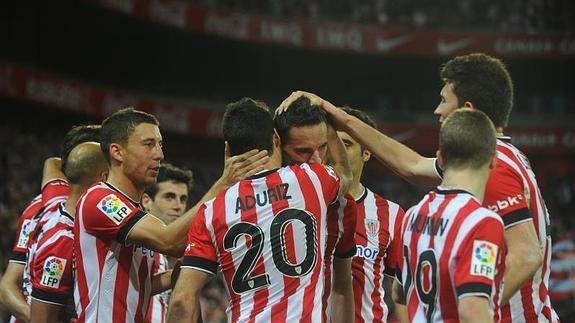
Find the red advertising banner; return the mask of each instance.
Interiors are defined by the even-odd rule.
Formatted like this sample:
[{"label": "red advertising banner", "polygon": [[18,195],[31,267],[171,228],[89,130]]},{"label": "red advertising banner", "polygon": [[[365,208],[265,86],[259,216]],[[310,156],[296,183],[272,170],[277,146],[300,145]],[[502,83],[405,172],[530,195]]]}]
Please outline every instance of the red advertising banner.
[{"label": "red advertising banner", "polygon": [[557,34],[544,34],[456,32],[389,30],[374,26],[317,22],[301,19],[290,20],[258,15],[211,9],[179,0],[84,0],[122,13],[135,16],[180,29],[243,41],[274,44],[309,49],[343,51],[392,56],[440,57],[477,52],[482,52],[501,57],[526,58],[540,58],[571,59],[575,58],[575,33]]}]

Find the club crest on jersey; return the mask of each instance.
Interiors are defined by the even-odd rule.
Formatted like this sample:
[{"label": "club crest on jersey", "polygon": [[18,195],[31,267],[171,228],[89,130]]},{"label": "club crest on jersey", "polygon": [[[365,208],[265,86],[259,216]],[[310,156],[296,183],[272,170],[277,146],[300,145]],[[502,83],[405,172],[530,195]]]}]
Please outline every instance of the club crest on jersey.
[{"label": "club crest on jersey", "polygon": [[98,203],[97,207],[109,218],[117,225],[118,225],[123,221],[126,216],[132,212],[132,210],[114,194],[110,194],[105,197]]},{"label": "club crest on jersey", "polygon": [[378,236],[379,230],[379,223],[377,220],[371,219],[365,219],[365,224],[366,232],[368,236],[374,238]]},{"label": "club crest on jersey", "polygon": [[32,220],[24,220],[21,229],[18,240],[17,247],[20,248],[27,248],[27,246],[29,239],[30,233],[32,230]]},{"label": "club crest on jersey", "polygon": [[59,288],[59,286],[63,276],[67,260],[59,257],[51,256],[46,259],[41,280],[41,285],[52,288]]},{"label": "club crest on jersey", "polygon": [[487,241],[479,240],[475,240],[473,246],[473,251],[472,255],[471,268],[470,270],[472,275],[483,276],[492,279],[494,278],[497,256],[498,250],[498,246],[495,244]]}]

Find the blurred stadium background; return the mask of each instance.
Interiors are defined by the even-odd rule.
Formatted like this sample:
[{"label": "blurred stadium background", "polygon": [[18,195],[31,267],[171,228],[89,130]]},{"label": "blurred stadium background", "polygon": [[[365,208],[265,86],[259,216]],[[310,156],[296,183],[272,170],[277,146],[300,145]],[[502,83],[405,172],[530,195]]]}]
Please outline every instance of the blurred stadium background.
[{"label": "blurred stadium background", "polygon": [[[220,174],[224,147],[219,132],[224,105],[245,96],[265,100],[273,109],[296,88],[315,92],[335,103],[367,110],[378,122],[380,129],[426,155],[436,154],[438,123],[433,111],[439,101],[439,66],[452,56],[481,51],[504,59],[515,83],[515,102],[508,133],[514,136],[515,142],[530,158],[552,218],[554,241],[552,284],[554,302],[565,318],[573,314],[575,289],[575,73],[575,3],[571,0],[463,0],[459,1],[321,0],[146,0],[20,1],[1,1],[0,10],[0,168],[0,268],[3,272],[14,237],[15,225],[22,208],[39,190],[43,159],[58,153],[59,140],[72,125],[101,121],[104,116],[128,104],[159,116],[163,133],[166,161],[194,170],[193,203]],[[408,209],[426,190],[406,183],[376,163],[371,161],[364,176],[366,185]],[[211,322],[220,322],[226,301],[220,285],[207,287],[205,293]]]}]

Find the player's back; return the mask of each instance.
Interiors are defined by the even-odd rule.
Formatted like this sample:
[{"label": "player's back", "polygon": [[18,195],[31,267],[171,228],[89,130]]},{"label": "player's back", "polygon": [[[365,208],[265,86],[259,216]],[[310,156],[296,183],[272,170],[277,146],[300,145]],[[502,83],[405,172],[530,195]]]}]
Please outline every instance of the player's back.
[{"label": "player's back", "polygon": [[232,300],[227,313],[229,322],[242,322],[252,320],[256,322],[321,322],[325,248],[327,236],[326,231],[326,214],[328,206],[336,197],[340,182],[328,167],[321,165],[302,164],[265,172],[238,183],[202,207],[190,232],[190,240],[183,265],[213,272],[219,262]]},{"label": "player's back", "polygon": [[447,322],[459,322],[457,300],[467,296],[484,296],[490,300],[490,307],[494,314],[495,322],[499,317],[499,307],[501,284],[503,279],[505,250],[504,246],[503,223],[495,213],[481,207],[477,199],[467,192],[460,190],[442,190],[438,188],[426,195],[422,201],[407,212],[402,226],[403,258],[401,281],[406,299],[410,321]]}]

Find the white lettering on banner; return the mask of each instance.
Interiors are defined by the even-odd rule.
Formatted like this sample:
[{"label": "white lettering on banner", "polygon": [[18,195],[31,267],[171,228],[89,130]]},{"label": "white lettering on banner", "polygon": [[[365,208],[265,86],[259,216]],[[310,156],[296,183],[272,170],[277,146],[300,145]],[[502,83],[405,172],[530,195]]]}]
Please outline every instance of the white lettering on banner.
[{"label": "white lettering on banner", "polygon": [[559,44],[559,53],[564,54],[571,54],[575,53],[575,39],[565,39],[567,40],[562,40]]},{"label": "white lettering on banner", "polygon": [[443,39],[439,39],[437,45],[437,49],[439,54],[442,55],[450,55],[467,47],[473,42],[473,39],[469,38],[462,38],[464,39],[460,39],[453,41],[446,41]]},{"label": "white lettering on banner", "polygon": [[346,29],[322,28],[318,28],[316,33],[317,43],[320,47],[331,47],[341,49],[352,49],[358,51],[363,50],[363,38],[362,31],[357,28]]},{"label": "white lettering on banner", "polygon": [[298,24],[294,23],[286,23],[275,21],[262,20],[261,25],[261,36],[263,40],[273,41],[280,42],[285,42],[294,45],[302,45],[302,32],[301,28]]},{"label": "white lettering on banner", "polygon": [[37,80],[33,76],[27,80],[26,87],[26,95],[29,99],[47,104],[52,104],[72,110],[79,110],[82,108],[81,99],[81,91],[76,87],[66,84],[61,84],[48,81]]},{"label": "white lettering on banner", "polygon": [[151,5],[150,18],[153,20],[177,27],[184,28],[186,23],[185,19],[186,7],[185,3],[181,2],[171,1],[164,1],[154,0]]},{"label": "white lettering on banner", "polygon": [[558,141],[556,134],[552,133],[520,133],[518,134],[514,134],[513,139],[513,144],[519,147],[525,147],[534,148],[532,147],[549,148],[554,146]]},{"label": "white lettering on banner", "polygon": [[241,15],[237,14],[225,15],[219,15],[217,12],[211,11],[207,14],[205,28],[207,32],[209,32],[221,35],[228,36],[239,39],[246,39],[249,37],[248,28],[249,20],[248,16]]},{"label": "white lettering on banner", "polygon": [[134,4],[132,0],[101,0],[101,3],[107,6],[128,14],[133,14]]},{"label": "white lettering on banner", "polygon": [[182,133],[187,133],[189,126],[189,117],[188,110],[184,108],[167,108],[159,106],[154,109],[154,113],[158,118],[163,129],[175,131]]},{"label": "white lettering on banner", "polygon": [[497,39],[495,43],[495,49],[496,53],[501,54],[545,54],[552,53],[554,49],[554,43],[550,40],[532,40],[510,39]]},{"label": "white lettering on banner", "polygon": [[407,35],[402,35],[404,36],[398,36],[393,38],[381,37],[377,37],[376,40],[376,50],[380,51],[381,52],[387,52],[410,41],[411,40],[411,36]]},{"label": "white lettering on banner", "polygon": [[523,196],[520,194],[517,195],[513,197],[509,196],[505,199],[501,200],[498,200],[495,205],[489,205],[488,207],[491,211],[496,212],[507,208],[511,206],[519,204],[519,201],[523,200]]}]

